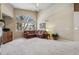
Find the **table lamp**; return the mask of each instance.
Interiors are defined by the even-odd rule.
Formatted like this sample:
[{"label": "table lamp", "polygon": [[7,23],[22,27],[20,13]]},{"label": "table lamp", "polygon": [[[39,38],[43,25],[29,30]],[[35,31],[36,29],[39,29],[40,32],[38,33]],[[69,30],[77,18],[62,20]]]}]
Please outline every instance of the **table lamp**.
[{"label": "table lamp", "polygon": [[[2,43],[3,40],[3,36],[2,38],[3,34],[3,29],[5,24],[4,20],[0,19],[0,49],[3,42]],[[1,55],[1,50],[0,53]]]}]

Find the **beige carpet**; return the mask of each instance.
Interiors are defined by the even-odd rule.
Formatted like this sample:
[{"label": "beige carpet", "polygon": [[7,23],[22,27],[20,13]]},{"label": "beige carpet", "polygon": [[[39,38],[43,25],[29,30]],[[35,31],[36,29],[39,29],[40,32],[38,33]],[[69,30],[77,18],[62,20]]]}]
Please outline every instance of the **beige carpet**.
[{"label": "beige carpet", "polygon": [[61,55],[65,54],[69,55],[74,54],[79,54],[79,42],[75,41],[65,41],[67,42],[63,41],[58,41],[52,40],[48,40],[37,38],[33,38],[28,40],[24,38],[18,38],[20,39],[13,40],[13,41],[8,43],[1,46],[1,54],[6,55]]}]

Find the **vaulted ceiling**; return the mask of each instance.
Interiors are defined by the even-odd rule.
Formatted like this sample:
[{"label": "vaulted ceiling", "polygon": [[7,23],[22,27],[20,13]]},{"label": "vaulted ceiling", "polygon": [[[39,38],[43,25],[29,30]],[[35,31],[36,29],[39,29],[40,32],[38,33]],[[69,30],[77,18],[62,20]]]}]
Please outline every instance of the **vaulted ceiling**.
[{"label": "vaulted ceiling", "polygon": [[45,9],[50,7],[54,4],[50,3],[11,3],[11,5],[15,8],[23,9],[28,10],[36,11],[45,10]]}]

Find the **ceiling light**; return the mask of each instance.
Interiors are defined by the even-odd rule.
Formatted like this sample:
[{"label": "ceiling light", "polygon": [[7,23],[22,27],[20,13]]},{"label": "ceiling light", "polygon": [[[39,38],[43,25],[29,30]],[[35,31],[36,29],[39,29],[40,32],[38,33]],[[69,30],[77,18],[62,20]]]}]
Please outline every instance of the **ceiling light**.
[{"label": "ceiling light", "polygon": [[36,3],[36,7],[39,7],[39,3]]},{"label": "ceiling light", "polygon": [[36,3],[36,11],[39,11],[39,3]]}]

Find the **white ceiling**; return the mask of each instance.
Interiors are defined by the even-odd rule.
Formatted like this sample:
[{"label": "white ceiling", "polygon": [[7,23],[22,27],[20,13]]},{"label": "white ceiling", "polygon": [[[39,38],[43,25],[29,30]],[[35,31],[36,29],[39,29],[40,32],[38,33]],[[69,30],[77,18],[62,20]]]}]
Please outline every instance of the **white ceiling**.
[{"label": "white ceiling", "polygon": [[44,10],[47,8],[51,7],[53,4],[51,3],[38,3],[38,7],[37,8],[37,3],[11,3],[11,5],[15,8],[23,9],[35,11]]}]

